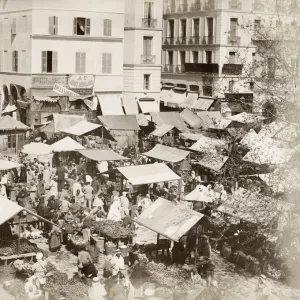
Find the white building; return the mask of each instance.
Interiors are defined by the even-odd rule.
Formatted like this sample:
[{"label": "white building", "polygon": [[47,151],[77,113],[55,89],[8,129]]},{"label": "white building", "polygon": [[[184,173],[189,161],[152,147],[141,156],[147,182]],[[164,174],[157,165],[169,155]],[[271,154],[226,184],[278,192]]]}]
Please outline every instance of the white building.
[{"label": "white building", "polygon": [[[124,86],[123,101],[124,107],[135,107],[137,102],[142,103],[138,106],[145,112],[148,112],[149,110],[158,111],[159,107],[161,82],[161,54],[162,32],[163,0],[126,0],[125,9],[125,22],[124,45]],[[143,105],[146,101],[147,103]]]},{"label": "white building", "polygon": [[[107,1],[91,0],[63,0],[59,1],[49,0],[0,0],[0,28],[1,32],[0,47],[0,74],[1,110],[10,104],[6,111],[10,112],[17,108],[17,116],[25,122],[27,108],[27,121],[32,124],[41,124],[43,115],[53,112],[84,113],[90,116],[90,111],[97,106],[95,101],[114,103],[120,102],[123,89],[123,50],[124,28],[124,0],[111,0]],[[80,100],[69,102],[68,97],[64,97],[52,91],[55,83],[70,88],[69,81],[70,76],[74,85],[82,88],[74,90],[80,94],[90,96],[94,93],[98,97],[90,97],[84,101]],[[85,78],[78,76],[74,78],[73,74],[93,75]],[[27,103],[31,105],[29,110]]]}]

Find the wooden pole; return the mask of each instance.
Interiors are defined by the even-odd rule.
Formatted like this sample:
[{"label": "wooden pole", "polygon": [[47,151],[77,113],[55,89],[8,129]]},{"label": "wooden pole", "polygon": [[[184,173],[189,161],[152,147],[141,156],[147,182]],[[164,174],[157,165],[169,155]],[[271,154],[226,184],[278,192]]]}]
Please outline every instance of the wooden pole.
[{"label": "wooden pole", "polygon": [[21,217],[19,217],[18,224],[19,229],[18,230],[18,234],[17,249],[17,255],[19,255],[20,251],[20,241],[21,227]]},{"label": "wooden pole", "polygon": [[197,224],[196,233],[196,240],[195,251],[194,255],[195,253],[195,266],[197,266],[198,251],[197,253],[199,239],[198,238],[198,226]]},{"label": "wooden pole", "polygon": [[29,210],[25,208],[23,208],[23,210],[36,217],[42,220],[43,221],[55,226],[60,228],[59,225],[52,222],[40,216]]},{"label": "wooden pole", "polygon": [[102,148],[103,148],[104,140],[103,127],[102,125],[101,129],[102,133],[102,139],[101,140],[102,144]]},{"label": "wooden pole", "polygon": [[160,234],[157,234],[157,245],[156,256],[160,255],[159,254],[158,246],[159,244]]},{"label": "wooden pole", "polygon": [[121,189],[121,195],[123,192],[123,176],[121,173],[121,187],[120,185]]}]

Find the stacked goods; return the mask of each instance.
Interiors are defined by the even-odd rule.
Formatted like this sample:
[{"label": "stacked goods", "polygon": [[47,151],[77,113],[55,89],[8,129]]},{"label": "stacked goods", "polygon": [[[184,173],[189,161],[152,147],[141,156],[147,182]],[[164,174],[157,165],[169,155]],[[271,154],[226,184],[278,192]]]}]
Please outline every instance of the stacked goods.
[{"label": "stacked goods", "polygon": [[131,235],[131,231],[128,229],[124,227],[122,222],[118,222],[110,220],[103,220],[99,222],[96,222],[95,227],[96,230],[107,237],[114,239],[120,239],[127,238],[130,233]]},{"label": "stacked goods", "polygon": [[89,300],[88,293],[88,287],[77,278],[69,279],[68,281],[68,278],[66,274],[58,272],[54,272],[52,277],[48,280],[45,286],[45,290],[49,292],[52,296],[55,299],[59,299],[61,297],[62,293],[65,295],[66,300]]},{"label": "stacked goods", "polygon": [[[0,256],[4,256],[16,255],[17,253],[17,241],[0,241]],[[20,241],[20,245],[19,254],[31,253],[40,251],[36,245],[36,244],[30,242],[26,239],[21,239]]]}]

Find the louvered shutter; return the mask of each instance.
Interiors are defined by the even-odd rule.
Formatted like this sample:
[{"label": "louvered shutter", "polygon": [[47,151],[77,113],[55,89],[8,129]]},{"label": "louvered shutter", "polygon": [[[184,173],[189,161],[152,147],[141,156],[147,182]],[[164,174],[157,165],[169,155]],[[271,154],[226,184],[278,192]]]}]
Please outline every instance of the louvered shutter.
[{"label": "louvered shutter", "polygon": [[75,61],[76,68],[75,72],[78,73],[80,73],[80,53],[78,52],[76,52],[76,63]]},{"label": "louvered shutter", "polygon": [[86,72],[86,53],[82,53],[81,62],[81,72],[84,73]]},{"label": "louvered shutter", "polygon": [[107,60],[106,53],[103,53],[102,56],[102,73],[107,73],[106,68],[107,64]]},{"label": "louvered shutter", "polygon": [[73,23],[73,34],[76,35],[77,35],[77,18],[74,18]]},{"label": "louvered shutter", "polygon": [[112,20],[106,20],[108,21],[107,24],[107,35],[110,36],[112,35]]},{"label": "louvered shutter", "polygon": [[49,18],[49,34],[51,35],[55,34],[54,31],[54,25],[55,19],[54,21],[55,17],[51,16]]},{"label": "louvered shutter", "polygon": [[107,63],[107,71],[108,69],[107,73],[112,73],[112,54],[110,53],[108,54]]},{"label": "louvered shutter", "polygon": [[57,73],[58,57],[58,53],[54,51],[52,53],[52,71],[53,73]]},{"label": "louvered shutter", "polygon": [[42,51],[42,72],[47,72],[47,51]]},{"label": "louvered shutter", "polygon": [[85,31],[86,35],[90,35],[90,29],[91,23],[90,19],[86,19],[86,26]]}]

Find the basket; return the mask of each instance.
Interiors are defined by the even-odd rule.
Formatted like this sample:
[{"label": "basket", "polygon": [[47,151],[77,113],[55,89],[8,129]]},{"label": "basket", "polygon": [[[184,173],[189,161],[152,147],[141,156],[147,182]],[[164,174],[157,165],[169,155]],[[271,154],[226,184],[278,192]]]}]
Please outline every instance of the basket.
[{"label": "basket", "polygon": [[114,255],[116,251],[117,248],[116,245],[112,245],[110,246],[106,244],[105,247],[106,256],[107,255]]},{"label": "basket", "polygon": [[128,247],[124,245],[125,246],[120,246],[119,248],[121,252],[122,257],[124,258],[128,256],[129,255],[128,252]]}]

